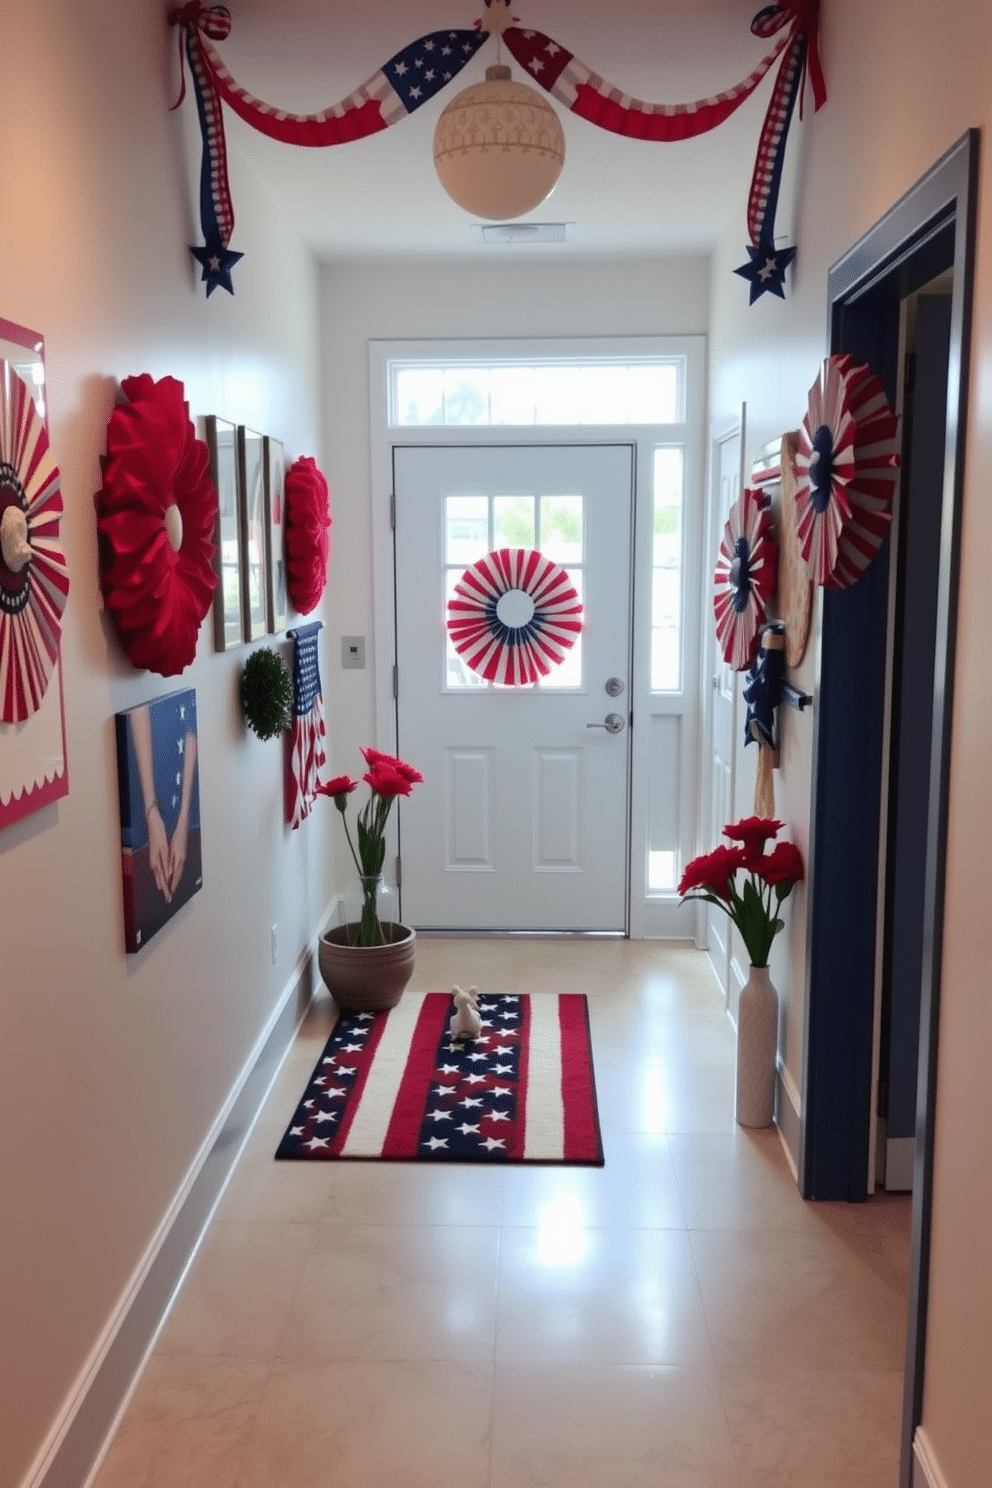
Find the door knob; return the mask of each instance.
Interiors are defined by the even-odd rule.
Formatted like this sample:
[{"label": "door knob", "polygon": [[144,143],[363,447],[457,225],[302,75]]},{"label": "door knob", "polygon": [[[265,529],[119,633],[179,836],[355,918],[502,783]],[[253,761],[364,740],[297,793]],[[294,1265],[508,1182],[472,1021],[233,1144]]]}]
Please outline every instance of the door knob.
[{"label": "door knob", "polygon": [[622,731],[625,725],[623,717],[617,713],[612,712],[606,715],[605,721],[586,724],[588,728],[604,728],[609,734],[616,734]]}]

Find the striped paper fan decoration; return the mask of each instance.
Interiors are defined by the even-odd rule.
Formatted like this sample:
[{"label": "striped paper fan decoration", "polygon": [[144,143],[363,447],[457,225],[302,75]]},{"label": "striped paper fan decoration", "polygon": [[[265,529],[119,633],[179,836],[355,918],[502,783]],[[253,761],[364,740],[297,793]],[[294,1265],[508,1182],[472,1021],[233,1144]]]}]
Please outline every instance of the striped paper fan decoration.
[{"label": "striped paper fan decoration", "polygon": [[457,652],[468,667],[488,681],[507,686],[532,684],[562,662],[582,628],[582,603],[565,569],[535,550],[506,548],[490,553],[465,570],[448,605],[447,628]]},{"label": "striped paper fan decoration", "polygon": [[731,508],[721,541],[714,578],[714,608],[717,638],[725,661],[736,671],[748,669],[757,653],[760,628],[766,617],[766,605],[775,587],[778,557],[778,550],[767,493],[748,486]]},{"label": "striped paper fan decoration", "polygon": [[880,381],[866,364],[856,365],[849,354],[828,357],[809,394],[808,411],[799,434],[795,464],[797,479],[796,501],[798,538],[808,573],[814,582],[835,589],[849,588],[861,578],[884,541],[891,519],[900,458],[898,451],[898,423]]},{"label": "striped paper fan decoration", "polygon": [[59,654],[62,617],[70,583],[58,528],[63,507],[59,472],[50,450],[47,432],[27,384],[7,362],[0,362],[0,722],[21,723],[40,708]]}]

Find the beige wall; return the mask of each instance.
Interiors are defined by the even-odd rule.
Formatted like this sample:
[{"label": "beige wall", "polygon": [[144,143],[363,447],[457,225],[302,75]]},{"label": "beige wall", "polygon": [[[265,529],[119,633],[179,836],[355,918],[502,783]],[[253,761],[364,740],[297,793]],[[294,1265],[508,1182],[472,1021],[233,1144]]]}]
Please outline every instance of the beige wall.
[{"label": "beige wall", "polygon": [[[985,845],[992,837],[988,752],[992,721],[987,652],[987,555],[992,545],[992,510],[987,489],[992,447],[992,228],[988,212],[992,167],[986,141],[979,205],[979,235],[955,697],[937,1115],[936,1181],[924,1427],[949,1488],[977,1488],[992,1481],[992,1445],[986,1416],[992,1393],[992,1147],[992,1083],[989,1079],[992,1017],[987,958]],[[730,270],[744,258],[743,208],[714,261],[712,342],[714,416],[728,413],[747,399],[750,449],[801,420],[807,391],[826,348],[826,271],[969,127],[992,123],[992,12],[983,0],[959,0],[938,13],[922,0],[881,0],[869,7],[852,0],[832,0],[824,5],[822,46],[831,101],[805,131],[801,147],[805,169],[795,203],[797,274],[785,305],[766,297],[752,310]],[[785,777],[780,783],[779,805],[803,842],[809,813],[809,721],[788,714]],[[784,1048],[789,1070],[798,1076],[801,1056],[800,998],[804,921],[797,913],[783,970],[789,991]],[[787,209],[779,230],[789,231]]]},{"label": "beige wall", "polygon": [[[317,824],[290,835],[282,826],[282,752],[244,733],[235,688],[246,651],[214,656],[209,622],[202,630],[197,658],[181,679],[165,679],[130,668],[101,609],[93,497],[117,378],[142,371],[183,379],[194,415],[213,412],[283,438],[289,454],[317,452],[316,268],[280,225],[280,210],[235,156],[232,160],[238,215],[235,243],[248,251],[236,272],[236,299],[219,291],[207,302],[193,279],[191,199],[198,168],[189,105],[178,115],[166,112],[175,88],[174,53],[158,0],[56,0],[37,5],[1,0],[4,69],[0,118],[5,146],[0,188],[0,313],[47,336],[51,440],[63,474],[64,536],[71,582],[63,644],[70,794],[61,802],[0,833],[0,1399],[0,1483],[16,1488],[27,1473],[317,926],[334,891]],[[179,686],[197,688],[204,888],[142,954],[124,957],[113,714]],[[270,964],[269,926],[280,925],[280,962]]]}]

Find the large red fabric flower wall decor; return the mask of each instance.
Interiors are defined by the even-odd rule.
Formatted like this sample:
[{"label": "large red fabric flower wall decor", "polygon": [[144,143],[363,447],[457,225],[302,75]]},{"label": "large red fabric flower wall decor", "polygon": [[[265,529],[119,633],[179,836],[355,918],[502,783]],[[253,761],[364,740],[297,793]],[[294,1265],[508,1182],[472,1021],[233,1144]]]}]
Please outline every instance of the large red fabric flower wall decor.
[{"label": "large red fabric flower wall decor", "polygon": [[214,565],[218,496],[209,475],[208,447],[196,436],[180,382],[168,376],[157,381],[143,374],[121,381],[128,402],[112,411],[107,430],[107,454],[102,458],[103,486],[97,497],[101,585],[107,609],[114,619],[124,650],[133,665],[167,676],[179,674],[194,660],[200,626],[211,604],[217,581]]},{"label": "large red fabric flower wall decor", "polygon": [[749,486],[732,506],[724,529],[714,576],[714,609],[717,639],[725,661],[735,670],[747,670],[756,657],[759,643],[759,631],[766,618],[767,604],[775,589],[778,549],[767,493]]},{"label": "large red fabric flower wall decor", "polygon": [[51,453],[47,433],[27,384],[7,362],[0,360],[0,722],[21,723],[40,708],[59,654],[62,615],[68,596],[69,580],[59,532],[62,503],[59,470]]},{"label": "large red fabric flower wall decor", "polygon": [[299,614],[308,614],[318,605],[326,586],[331,545],[330,529],[332,524],[328,483],[312,456],[300,456],[290,467],[285,476],[285,539],[288,593],[295,608]]},{"label": "large red fabric flower wall decor", "polygon": [[867,364],[858,364],[847,354],[828,356],[809,394],[807,414],[800,429],[795,462],[797,529],[802,555],[812,582],[836,589],[847,588],[858,582],[877,553],[889,529],[900,460],[898,422],[879,379]]}]

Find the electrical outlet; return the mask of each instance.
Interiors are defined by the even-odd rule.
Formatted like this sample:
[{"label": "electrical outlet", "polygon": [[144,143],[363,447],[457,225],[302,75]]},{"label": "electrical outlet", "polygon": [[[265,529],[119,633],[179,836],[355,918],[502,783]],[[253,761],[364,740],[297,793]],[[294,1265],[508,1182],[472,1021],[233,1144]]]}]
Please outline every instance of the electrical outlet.
[{"label": "electrical outlet", "polygon": [[278,960],[278,925],[272,924],[270,932],[271,960],[273,965],[276,965]]}]

